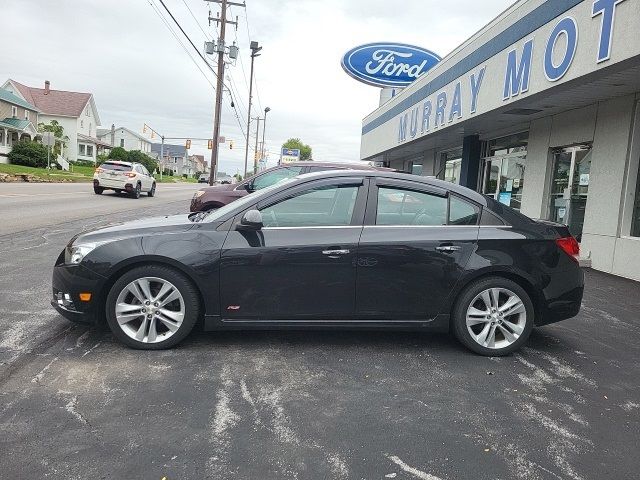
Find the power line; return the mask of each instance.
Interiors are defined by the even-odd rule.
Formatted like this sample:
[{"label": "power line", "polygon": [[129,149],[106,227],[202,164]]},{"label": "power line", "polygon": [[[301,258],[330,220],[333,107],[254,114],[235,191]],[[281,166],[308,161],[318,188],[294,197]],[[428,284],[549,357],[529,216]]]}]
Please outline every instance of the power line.
[{"label": "power line", "polygon": [[[245,11],[243,16],[245,21],[247,36],[249,43],[251,42],[251,33],[249,25],[247,8],[245,6]],[[262,106],[259,94],[259,91],[256,78],[255,77],[253,81],[254,83],[254,87],[256,92],[258,107],[259,105],[260,110],[262,110]]]},{"label": "power line", "polygon": [[177,35],[155,4],[152,0],[148,0],[148,2],[163,22],[172,35],[180,45],[185,52],[203,75],[212,88],[216,89],[213,84],[192,55],[184,44]]}]

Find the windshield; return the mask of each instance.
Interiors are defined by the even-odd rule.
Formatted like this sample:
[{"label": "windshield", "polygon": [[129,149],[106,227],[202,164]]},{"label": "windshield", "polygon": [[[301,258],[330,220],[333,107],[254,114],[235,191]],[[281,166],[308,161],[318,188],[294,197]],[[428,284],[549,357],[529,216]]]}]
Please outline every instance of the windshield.
[{"label": "windshield", "polygon": [[252,203],[257,201],[261,198],[267,196],[272,191],[282,186],[293,182],[295,178],[290,178],[278,182],[278,183],[262,189],[258,192],[250,194],[240,199],[230,203],[216,210],[207,212],[206,217],[201,217],[201,221],[212,222],[220,220],[230,213],[236,210],[242,210],[242,208]]}]

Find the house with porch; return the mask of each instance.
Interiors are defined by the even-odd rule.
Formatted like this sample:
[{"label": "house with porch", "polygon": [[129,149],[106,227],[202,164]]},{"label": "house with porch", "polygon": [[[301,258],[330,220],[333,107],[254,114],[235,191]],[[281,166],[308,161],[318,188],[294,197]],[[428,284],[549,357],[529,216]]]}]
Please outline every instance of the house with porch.
[{"label": "house with porch", "polygon": [[38,119],[39,110],[33,105],[9,91],[0,88],[0,163],[8,163],[8,155],[14,144],[21,140],[34,140],[38,134],[36,127]]},{"label": "house with porch", "polygon": [[100,119],[94,98],[91,93],[72,92],[52,89],[49,80],[44,82],[44,88],[39,88],[27,86],[9,78],[1,87],[25,102],[37,108],[38,112],[38,123],[49,123],[54,119],[63,127],[65,136],[62,155],[68,161],[85,160],[95,161],[102,149],[111,146],[97,139],[97,129],[100,124]]}]

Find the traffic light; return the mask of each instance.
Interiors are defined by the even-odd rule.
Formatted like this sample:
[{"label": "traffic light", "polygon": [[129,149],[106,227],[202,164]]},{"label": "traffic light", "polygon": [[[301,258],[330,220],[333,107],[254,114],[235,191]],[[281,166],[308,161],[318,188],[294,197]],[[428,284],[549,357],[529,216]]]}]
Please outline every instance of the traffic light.
[{"label": "traffic light", "polygon": [[257,161],[258,159],[258,154],[257,150],[254,154],[254,160]]},{"label": "traffic light", "polygon": [[233,140],[230,140],[229,144],[229,148],[232,149],[233,149]]},{"label": "traffic light", "polygon": [[213,142],[210,138],[208,141],[208,147],[206,147],[210,150],[212,150]]},{"label": "traffic light", "polygon": [[191,139],[187,139],[186,142],[186,149],[190,149],[191,145]]}]

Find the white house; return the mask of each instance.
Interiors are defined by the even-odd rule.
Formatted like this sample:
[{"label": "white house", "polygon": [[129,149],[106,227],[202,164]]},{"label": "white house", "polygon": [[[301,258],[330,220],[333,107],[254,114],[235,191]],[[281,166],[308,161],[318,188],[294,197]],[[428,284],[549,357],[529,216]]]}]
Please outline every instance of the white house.
[{"label": "white house", "polygon": [[138,150],[150,156],[152,142],[142,135],[125,127],[111,128],[113,129],[97,129],[97,138],[102,142],[114,147],[121,147],[127,150]]},{"label": "white house", "polygon": [[48,123],[55,119],[64,129],[64,134],[68,139],[65,144],[62,154],[69,161],[84,160],[90,160],[95,162],[98,150],[109,146],[97,139],[97,127],[101,123],[93,95],[89,93],[72,92],[50,89],[50,81],[45,81],[44,88],[29,87],[9,78],[2,87],[35,107],[39,110],[38,123]]}]

